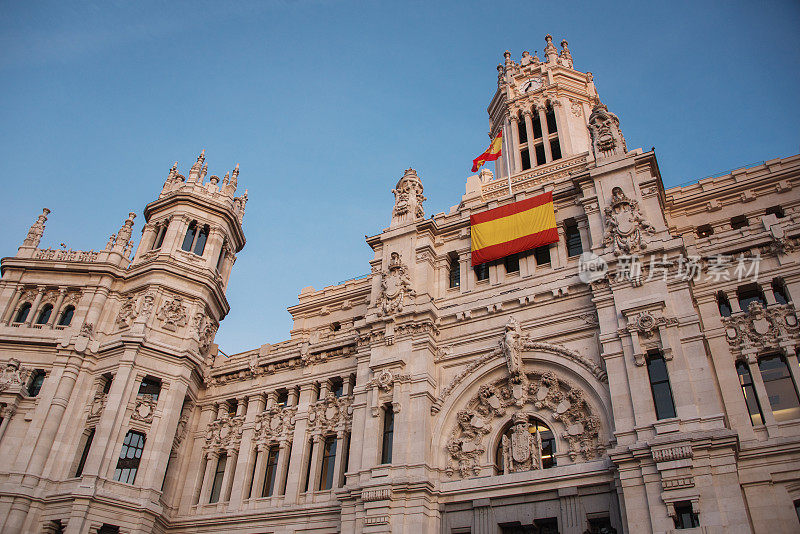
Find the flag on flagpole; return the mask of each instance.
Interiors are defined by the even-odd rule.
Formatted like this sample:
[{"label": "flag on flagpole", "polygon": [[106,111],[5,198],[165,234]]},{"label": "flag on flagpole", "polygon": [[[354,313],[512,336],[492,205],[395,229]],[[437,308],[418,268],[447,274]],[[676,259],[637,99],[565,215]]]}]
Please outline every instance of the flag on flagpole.
[{"label": "flag on flagpole", "polygon": [[496,160],[500,157],[502,150],[501,151],[502,143],[502,130],[500,130],[497,135],[492,141],[486,151],[473,160],[472,172],[477,172],[480,167],[487,161],[492,161]]},{"label": "flag on flagpole", "polygon": [[475,214],[470,216],[471,232],[471,262],[473,266],[559,241],[554,211],[552,191],[533,197]]}]

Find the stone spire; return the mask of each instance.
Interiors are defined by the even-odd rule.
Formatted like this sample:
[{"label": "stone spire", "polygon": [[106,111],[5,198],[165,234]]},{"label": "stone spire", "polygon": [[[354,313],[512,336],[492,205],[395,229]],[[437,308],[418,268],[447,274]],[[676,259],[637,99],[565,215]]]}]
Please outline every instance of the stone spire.
[{"label": "stone spire", "polygon": [[38,247],[39,244],[44,232],[45,227],[45,223],[47,220],[47,216],[50,212],[49,208],[44,208],[42,213],[30,228],[26,237],[23,242],[23,246],[30,247]]},{"label": "stone spire", "polygon": [[197,182],[202,180],[200,176],[205,160],[204,154],[205,150],[203,149],[198,157],[196,162],[191,168],[187,182]]},{"label": "stone spire", "polygon": [[421,181],[416,172],[412,167],[405,171],[403,176],[392,191],[395,197],[395,203],[392,215],[391,226],[395,226],[408,221],[424,217],[423,203],[426,199],[423,195],[423,186]]},{"label": "stone spire", "polygon": [[128,244],[132,235],[132,229],[134,224],[134,220],[136,216],[135,212],[130,212],[127,219],[124,222],[117,234],[116,245],[120,247],[125,248]]},{"label": "stone spire", "polygon": [[568,48],[568,43],[566,39],[562,39],[561,43],[562,50],[560,54],[560,64],[566,67],[571,68],[573,67],[573,62],[571,54]]},{"label": "stone spire", "polygon": [[547,61],[551,63],[551,64],[555,64],[557,60],[558,54],[556,49],[552,42],[552,35],[548,34],[545,36],[546,44],[547,42],[544,52]]}]

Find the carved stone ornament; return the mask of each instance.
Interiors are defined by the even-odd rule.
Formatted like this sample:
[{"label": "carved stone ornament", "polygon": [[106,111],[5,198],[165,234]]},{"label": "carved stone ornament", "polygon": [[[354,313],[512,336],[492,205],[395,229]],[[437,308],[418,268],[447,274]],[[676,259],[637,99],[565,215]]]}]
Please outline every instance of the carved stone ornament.
[{"label": "carved stone ornament", "polygon": [[626,143],[619,126],[620,122],[616,115],[608,111],[608,108],[603,104],[598,102],[594,107],[588,121],[588,125],[591,135],[594,154],[597,160],[627,153]]},{"label": "carved stone ornament", "polygon": [[423,195],[423,187],[422,183],[414,169],[409,168],[405,172],[403,176],[392,191],[395,197],[395,203],[392,215],[392,223],[394,224],[424,217],[423,203],[426,199]]},{"label": "carved stone ornament", "polygon": [[132,325],[138,314],[136,309],[137,299],[133,296],[128,296],[121,307],[116,318],[116,323],[119,328],[123,329]]},{"label": "carved stone ornament", "polygon": [[392,252],[387,270],[381,273],[381,291],[377,303],[381,315],[389,316],[402,312],[406,299],[414,297],[415,293],[411,286],[411,282],[407,267],[401,261],[400,254],[396,252]]},{"label": "carved stone ornament", "polygon": [[505,327],[504,335],[500,343],[501,348],[506,359],[509,373],[512,381],[518,382],[524,380],[524,374],[522,370],[522,357],[521,353],[522,347],[522,335],[520,326],[517,320],[513,317],[511,317]]},{"label": "carved stone ornament", "polygon": [[205,450],[208,452],[221,452],[222,450],[237,449],[241,441],[242,427],[244,416],[230,416],[226,411],[221,417],[211,422],[207,428]]},{"label": "carved stone ornament", "polygon": [[137,395],[131,419],[145,423],[152,423],[154,413],[156,408],[157,402],[150,394]]},{"label": "carved stone ornament", "polygon": [[538,430],[532,434],[529,429],[530,425],[528,414],[524,412],[517,412],[512,417],[513,426],[510,437],[503,435],[502,440],[502,450],[504,473],[527,471],[541,468],[541,455],[542,441]]},{"label": "carved stone ornament", "polygon": [[90,402],[88,409],[89,411],[88,420],[94,420],[99,418],[104,410],[107,400],[107,394],[101,390],[97,390],[95,394]]},{"label": "carved stone ornament", "polygon": [[171,449],[171,453],[177,453],[181,445],[186,434],[188,425],[194,406],[193,402],[186,402],[182,408],[181,415],[177,425],[176,431]]},{"label": "carved stone ornament", "polygon": [[779,305],[772,305],[766,308],[760,302],[751,302],[746,311],[735,314],[730,317],[723,317],[722,321],[726,328],[726,337],[729,344],[734,351],[760,352],[766,349],[778,349],[782,346],[800,344],[800,328],[796,311],[793,305],[789,304]]},{"label": "carved stone ornament", "polygon": [[183,300],[181,296],[177,296],[164,302],[158,313],[158,318],[162,321],[162,325],[165,330],[176,331],[178,327],[185,326],[187,319],[186,309],[183,305]]},{"label": "carved stone ornament", "polygon": [[13,388],[20,388],[26,380],[29,372],[26,368],[21,366],[21,361],[15,358],[10,358],[3,369],[0,375],[0,391]]},{"label": "carved stone ornament", "polygon": [[353,395],[337,397],[332,393],[328,393],[325,399],[318,401],[310,407],[308,416],[309,428],[314,434],[324,434],[335,432],[349,431],[352,424],[352,410],[351,406],[354,399]]},{"label": "carved stone ornament", "polygon": [[637,201],[627,197],[619,187],[615,187],[612,191],[612,198],[609,206],[605,208],[605,228],[604,245],[613,245],[614,255],[629,255],[647,249],[644,234],[655,235],[655,228],[645,220],[640,211]]},{"label": "carved stone ornament", "polygon": [[276,405],[271,408],[264,411],[256,416],[254,427],[254,442],[266,445],[277,442],[291,442],[295,426],[295,421],[297,410],[297,406],[280,406]]},{"label": "carved stone ornament", "polygon": [[[574,462],[589,460],[601,455],[606,449],[599,439],[600,419],[594,415],[581,390],[556,376],[553,372],[534,371],[526,375],[526,387],[521,387],[506,377],[481,387],[479,391],[457,415],[458,422],[446,446],[449,458],[444,470],[448,476],[466,477],[479,475],[482,462],[486,460],[487,445],[490,441],[487,436],[500,430],[507,417],[508,408],[514,408],[512,422],[514,426],[521,425],[524,416],[527,431],[527,420],[529,415],[545,416],[559,443],[567,445],[567,456]],[[518,432],[512,431],[511,442],[502,446],[507,452],[504,456],[511,470],[521,471],[540,468],[541,440],[530,440]]]},{"label": "carved stone ornament", "polygon": [[381,371],[368,382],[366,383],[366,387],[376,387],[382,391],[391,391],[393,388],[395,383],[410,381],[410,375],[406,374],[397,374],[387,369]]},{"label": "carved stone ornament", "polygon": [[654,336],[660,326],[671,326],[677,324],[677,319],[673,318],[666,318],[662,316],[657,316],[649,312],[642,312],[633,317],[628,326],[628,331],[636,331],[645,338],[650,338]]},{"label": "carved stone ornament", "polygon": [[50,212],[50,209],[44,208],[42,213],[30,228],[26,237],[23,242],[23,246],[34,247],[38,247],[44,232],[45,227],[45,223],[47,220],[47,216]]}]

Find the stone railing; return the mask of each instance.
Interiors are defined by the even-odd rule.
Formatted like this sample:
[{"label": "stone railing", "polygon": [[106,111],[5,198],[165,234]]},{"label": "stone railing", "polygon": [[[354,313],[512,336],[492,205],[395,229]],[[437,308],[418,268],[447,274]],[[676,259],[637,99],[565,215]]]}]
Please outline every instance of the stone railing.
[{"label": "stone railing", "polygon": [[[549,183],[567,176],[575,170],[582,170],[588,162],[588,154],[583,154],[558,160],[539,166],[511,177],[511,186],[514,193],[524,190],[545,181]],[[497,178],[481,185],[481,194],[484,199],[498,198],[508,194],[508,178]]]},{"label": "stone railing", "polygon": [[56,249],[49,248],[47,249],[36,249],[34,256],[35,259],[62,261],[87,262],[97,262],[99,257],[99,252],[92,250],[87,251]]}]

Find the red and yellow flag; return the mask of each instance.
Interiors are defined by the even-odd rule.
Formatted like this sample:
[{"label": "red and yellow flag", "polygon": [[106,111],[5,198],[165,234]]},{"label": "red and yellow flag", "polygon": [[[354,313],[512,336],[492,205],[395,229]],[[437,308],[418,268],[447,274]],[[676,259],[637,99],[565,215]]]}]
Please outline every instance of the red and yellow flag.
[{"label": "red and yellow flag", "polygon": [[485,162],[497,160],[501,156],[502,136],[502,130],[500,130],[497,135],[492,141],[486,151],[473,160],[473,166],[471,170],[473,172],[477,172],[478,170]]},{"label": "red and yellow flag", "polygon": [[477,265],[558,241],[558,237],[553,204],[552,191],[537,196],[476,214],[470,216],[471,230],[471,249],[472,267]]}]

